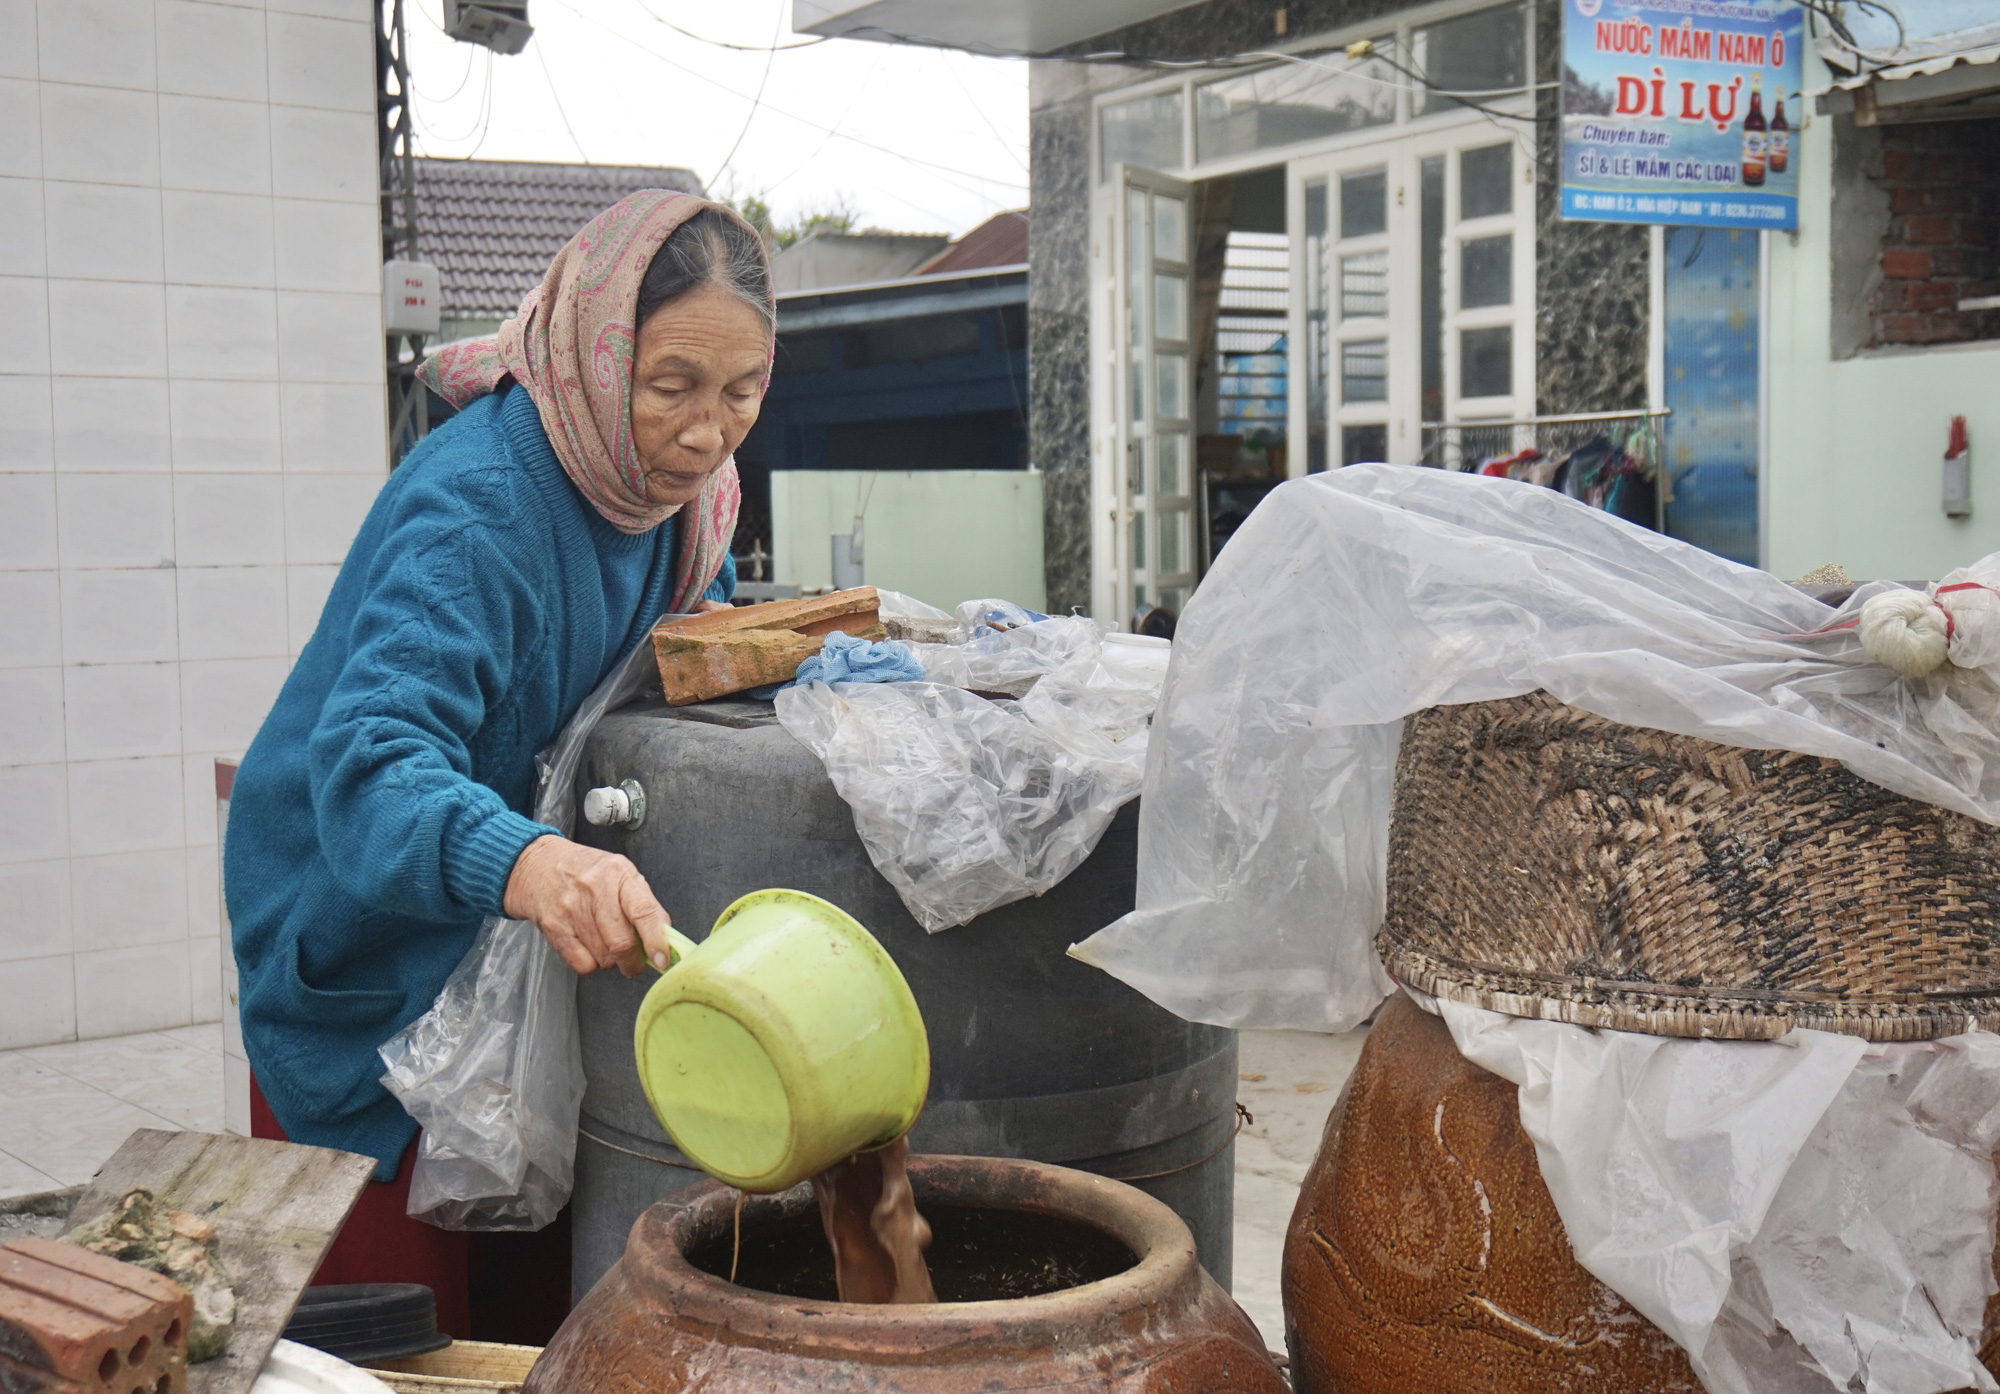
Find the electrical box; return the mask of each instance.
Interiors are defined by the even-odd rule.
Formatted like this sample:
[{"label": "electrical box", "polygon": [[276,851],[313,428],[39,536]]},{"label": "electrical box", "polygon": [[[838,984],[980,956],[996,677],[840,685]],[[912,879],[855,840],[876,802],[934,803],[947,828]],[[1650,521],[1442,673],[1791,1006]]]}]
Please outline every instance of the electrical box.
[{"label": "electrical box", "polygon": [[505,55],[519,54],[534,32],[527,18],[528,0],[482,0],[478,3],[468,3],[464,0],[443,0],[444,30],[452,38],[483,46]]},{"label": "electrical box", "polygon": [[441,307],[438,269],[433,264],[395,260],[384,263],[383,276],[386,333],[434,335],[439,331]]}]

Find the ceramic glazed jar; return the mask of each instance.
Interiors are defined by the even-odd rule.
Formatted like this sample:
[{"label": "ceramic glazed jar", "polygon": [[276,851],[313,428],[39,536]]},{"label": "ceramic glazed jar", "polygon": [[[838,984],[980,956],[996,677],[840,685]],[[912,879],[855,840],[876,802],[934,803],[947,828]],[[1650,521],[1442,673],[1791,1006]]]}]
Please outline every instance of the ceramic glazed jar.
[{"label": "ceramic glazed jar", "polygon": [[[1686,1356],[1670,1338],[1577,1264],[1519,1117],[1515,1086],[1461,1057],[1445,1025],[1399,993],[1382,1008],[1346,1089],[1334,1106],[1290,1224],[1283,1258],[1283,1298],[1295,1394],[1620,1394],[1702,1394]],[[1979,1358],[2000,1377],[2000,1292],[1989,1300]]]},{"label": "ceramic glazed jar", "polygon": [[1603,1394],[1702,1394],[1681,1348],[1577,1263],[1519,1118],[1515,1086],[1462,1058],[1444,1024],[1399,993],[1382,1009],[1344,1094],[1335,1105],[1288,1230],[1283,1263],[1283,1298],[1296,1394]]},{"label": "ceramic glazed jar", "polygon": [[936,1234],[928,1255],[941,1303],[918,1305],[861,1305],[831,1301],[832,1265],[809,1187],[747,1199],[739,1249],[732,1236],[737,1191],[707,1183],[650,1207],[634,1226],[623,1257],[576,1308],[535,1366],[522,1394],[619,1394],[699,1388],[706,1394],[775,1394],[836,1389],[884,1394],[946,1394],[1072,1388],[1123,1394],[1285,1394],[1286,1386],[1251,1322],[1199,1265],[1188,1229],[1165,1205],[1128,1186],[1084,1173],[1015,1159],[912,1157],[909,1171],[918,1203]]}]

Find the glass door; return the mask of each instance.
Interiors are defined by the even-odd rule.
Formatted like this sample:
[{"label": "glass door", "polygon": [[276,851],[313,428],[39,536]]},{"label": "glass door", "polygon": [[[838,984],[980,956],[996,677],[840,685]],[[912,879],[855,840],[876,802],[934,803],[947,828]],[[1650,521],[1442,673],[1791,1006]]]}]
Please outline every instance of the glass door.
[{"label": "glass door", "polygon": [[1155,171],[1120,165],[1115,172],[1119,193],[1115,216],[1113,298],[1116,319],[1113,376],[1117,448],[1124,454],[1119,473],[1112,544],[1116,555],[1115,617],[1127,625],[1156,604],[1178,613],[1196,581],[1191,296],[1191,185]]},{"label": "glass door", "polygon": [[1408,391],[1390,365],[1411,355],[1407,339],[1415,319],[1409,300],[1407,255],[1394,252],[1412,238],[1396,160],[1377,146],[1362,152],[1293,166],[1302,186],[1292,203],[1304,225],[1294,241],[1304,264],[1295,268],[1294,283],[1302,285],[1304,372],[1294,398],[1305,397],[1306,418],[1294,435],[1307,443],[1303,473],[1351,463],[1392,459],[1391,424],[1413,405],[1398,399]]},{"label": "glass door", "polygon": [[[1426,424],[1530,415],[1533,405],[1533,197],[1531,152],[1482,123],[1291,163],[1294,275],[1293,336],[1304,347],[1292,392],[1292,436],[1307,446],[1293,455],[1295,475],[1369,461],[1441,464]],[[1507,429],[1496,427],[1496,442],[1509,440]]]}]

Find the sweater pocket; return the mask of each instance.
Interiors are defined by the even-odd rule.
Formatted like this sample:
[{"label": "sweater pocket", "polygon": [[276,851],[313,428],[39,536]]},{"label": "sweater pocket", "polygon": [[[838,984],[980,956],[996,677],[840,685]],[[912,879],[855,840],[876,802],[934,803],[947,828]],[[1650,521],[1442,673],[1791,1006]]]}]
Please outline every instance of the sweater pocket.
[{"label": "sweater pocket", "polygon": [[394,1018],[406,996],[401,988],[324,988],[307,981],[303,971],[298,939],[294,937],[287,944],[282,960],[288,987],[299,1010],[297,1021],[354,1027],[377,1025]]}]

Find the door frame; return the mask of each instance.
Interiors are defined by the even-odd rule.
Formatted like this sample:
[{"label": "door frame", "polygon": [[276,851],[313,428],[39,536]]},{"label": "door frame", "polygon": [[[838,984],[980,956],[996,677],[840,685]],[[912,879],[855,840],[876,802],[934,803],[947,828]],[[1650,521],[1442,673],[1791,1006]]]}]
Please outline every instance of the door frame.
[{"label": "door frame", "polygon": [[[1095,306],[1094,340],[1109,349],[1100,359],[1108,387],[1100,456],[1107,468],[1094,469],[1097,516],[1105,525],[1092,531],[1112,565],[1093,569],[1093,612],[1124,629],[1136,615],[1136,592],[1143,588],[1148,604],[1182,605],[1198,580],[1198,510],[1195,505],[1193,240],[1195,235],[1194,184],[1176,176],[1122,163],[1114,167],[1101,247],[1111,266],[1104,303]],[[1181,281],[1178,335],[1159,323],[1158,280]],[[1179,257],[1172,256],[1159,240],[1158,217],[1162,200],[1179,201]],[[1162,416],[1162,387],[1167,385],[1164,359],[1179,359],[1178,414]],[[1159,569],[1163,518],[1177,531],[1178,570],[1166,574]],[[1179,491],[1161,496],[1162,458],[1169,445],[1177,454]]]},{"label": "door frame", "polygon": [[[1327,234],[1327,469],[1340,467],[1340,425],[1369,424],[1386,417],[1389,462],[1413,465],[1423,453],[1421,258],[1422,163],[1443,158],[1445,214],[1440,281],[1444,422],[1501,420],[1533,414],[1535,405],[1536,201],[1534,131],[1499,130],[1483,120],[1397,134],[1379,141],[1296,158],[1287,163],[1287,216],[1293,255],[1290,342],[1300,347],[1292,376],[1288,436],[1301,445],[1309,439],[1311,382],[1306,368],[1312,311],[1306,296],[1321,277],[1311,264],[1306,221],[1306,184],[1326,180]],[[1388,249],[1388,314],[1378,330],[1388,343],[1389,379],[1386,409],[1346,407],[1339,399],[1337,304],[1338,255],[1364,253],[1379,246]],[[1509,305],[1468,310],[1459,308],[1459,244],[1503,233],[1512,234]],[[1507,395],[1467,398],[1460,396],[1458,330],[1503,326],[1511,327],[1510,390]],[[1453,155],[1510,143],[1511,211],[1475,220],[1460,219],[1460,163]],[[1387,173],[1387,233],[1354,240],[1349,249],[1337,235],[1340,178],[1378,168]],[[1299,478],[1308,470],[1305,449],[1289,451],[1289,475]],[[1357,340],[1377,332],[1375,320],[1360,324]]]}]

